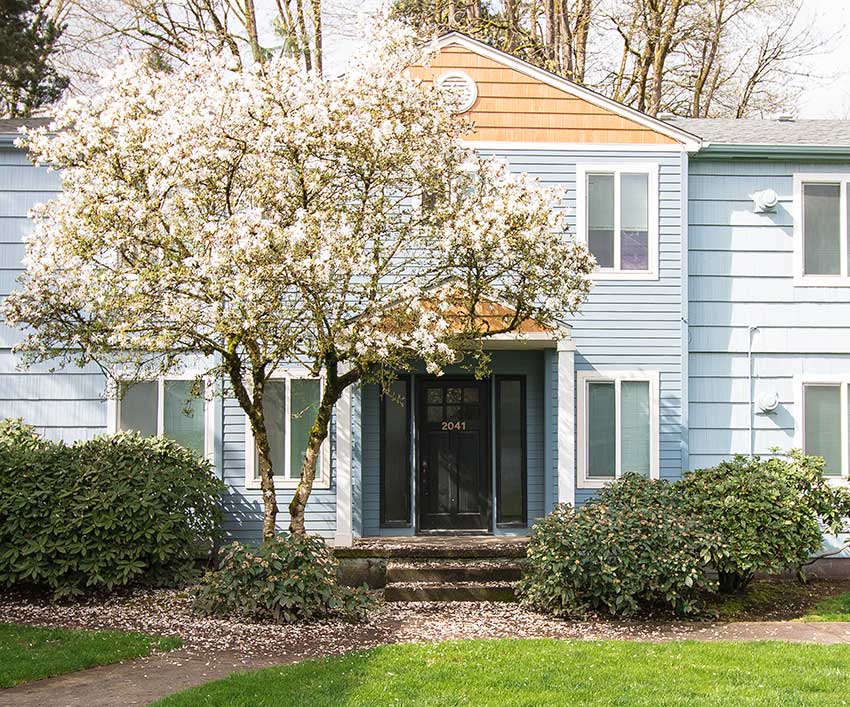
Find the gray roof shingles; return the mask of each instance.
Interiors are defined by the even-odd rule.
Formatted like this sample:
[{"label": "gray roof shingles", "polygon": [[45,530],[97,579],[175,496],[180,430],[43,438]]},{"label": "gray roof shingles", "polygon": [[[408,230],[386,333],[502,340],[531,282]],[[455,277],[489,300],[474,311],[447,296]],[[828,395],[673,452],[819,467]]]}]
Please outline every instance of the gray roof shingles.
[{"label": "gray roof shingles", "polygon": [[823,146],[850,147],[850,120],[797,120],[783,121],[775,119],[727,119],[719,118],[697,119],[679,117],[663,121],[693,134],[709,143],[729,145],[756,145]]},{"label": "gray roof shingles", "polygon": [[0,136],[4,136],[17,135],[20,128],[25,126],[29,128],[33,128],[50,125],[51,118],[46,117],[42,118],[12,119],[0,119]]},{"label": "gray roof shingles", "polygon": [[[728,119],[718,118],[696,119],[675,117],[663,121],[696,136],[707,142],[718,145],[764,145],[850,147],[850,120],[802,120],[782,121],[774,119]],[[36,127],[49,125],[51,118],[0,119],[0,136],[16,136],[21,126]]]}]

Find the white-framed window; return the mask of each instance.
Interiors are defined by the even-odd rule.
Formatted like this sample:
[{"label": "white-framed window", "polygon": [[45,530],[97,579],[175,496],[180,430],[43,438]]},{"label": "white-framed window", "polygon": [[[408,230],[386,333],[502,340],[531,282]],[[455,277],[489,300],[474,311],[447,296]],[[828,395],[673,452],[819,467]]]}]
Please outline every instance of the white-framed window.
[{"label": "white-framed window", "polygon": [[848,264],[848,185],[850,173],[817,173],[813,174],[794,174],[794,277],[796,286],[850,286],[850,268]]},{"label": "white-framed window", "polygon": [[[292,488],[297,485],[309,435],[320,401],[323,383],[321,379],[311,376],[306,370],[293,368],[276,372],[266,382],[264,396],[264,412],[275,474],[276,488]],[[258,453],[250,423],[246,418],[245,426],[246,448],[246,489],[260,489]],[[330,434],[322,446],[314,487],[327,489],[330,485]]]},{"label": "white-framed window", "polygon": [[117,384],[121,389],[109,398],[108,427],[110,432],[135,431],[144,436],[163,436],[174,440],[185,447],[212,461],[214,438],[214,414],[210,382],[194,374],[181,374],[130,383],[118,380]]},{"label": "white-framed window", "polygon": [[824,457],[824,474],[836,482],[846,482],[850,469],[850,393],[850,374],[842,376],[798,376],[795,380],[796,397],[795,402],[795,445],[809,455]]},{"label": "white-framed window", "polygon": [[657,371],[593,371],[577,372],[577,447],[578,487],[583,488],[599,488],[629,471],[651,478],[659,478],[659,375]]},{"label": "white-framed window", "polygon": [[603,164],[578,164],[576,176],[576,209],[577,239],[586,244],[597,261],[598,268],[593,277],[597,279],[658,279],[658,214],[659,208],[657,163],[636,163],[623,165]]}]

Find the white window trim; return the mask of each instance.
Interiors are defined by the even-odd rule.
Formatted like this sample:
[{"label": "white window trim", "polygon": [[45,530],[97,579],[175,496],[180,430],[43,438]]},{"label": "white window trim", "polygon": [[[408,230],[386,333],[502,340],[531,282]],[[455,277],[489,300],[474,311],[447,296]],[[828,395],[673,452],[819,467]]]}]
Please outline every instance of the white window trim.
[{"label": "white window trim", "polygon": [[[315,379],[306,368],[295,367],[276,370],[268,379],[272,380],[286,380],[285,408],[284,412],[287,428],[284,443],[285,447],[284,452],[285,468],[282,473],[274,475],[275,489],[295,489],[299,482],[298,478],[288,478],[291,450],[291,435],[289,423],[290,417],[291,379]],[[249,490],[261,490],[261,485],[256,464],[254,435],[246,415],[245,420],[245,488]],[[330,489],[331,471],[330,429],[329,433],[322,445],[319,464],[313,487],[319,489]],[[324,387],[324,379],[320,377],[320,392]]]},{"label": "white window trim", "polygon": [[837,477],[827,475],[828,482],[834,486],[850,486],[848,475],[850,471],[850,431],[848,431],[848,401],[850,401],[850,374],[840,375],[813,375],[808,374],[794,376],[794,447],[805,452],[805,409],[804,390],[806,386],[815,385],[840,385],[841,468],[843,475]]},{"label": "white window trim", "polygon": [[[847,216],[849,171],[842,173],[795,173],[793,185],[793,251],[794,287],[850,287],[850,273],[848,273],[848,220]],[[840,249],[839,253],[840,263],[840,275],[804,274],[804,253],[803,185],[815,183],[836,183],[840,183]]]},{"label": "white window trim", "polygon": [[[635,162],[633,163],[579,163],[576,168],[576,240],[587,245],[587,175],[595,173],[606,173],[614,175],[614,227],[615,233],[614,268],[595,271],[592,275],[593,280],[659,280],[659,211],[660,205],[658,179],[659,165],[655,162]],[[619,269],[621,215],[620,210],[620,174],[647,174],[649,179],[648,228],[648,259],[649,267],[648,271],[623,270]]]},{"label": "white window trim", "polygon": [[[606,381],[615,383],[615,408],[618,414],[620,409],[620,390],[622,381],[648,381],[650,386],[650,479],[659,479],[660,453],[659,449],[660,429],[660,402],[659,388],[660,379],[658,371],[637,371],[593,370],[577,372],[577,480],[579,488],[588,489],[602,488],[614,479],[589,478],[587,474],[588,469],[587,458],[588,454],[587,435],[587,389],[590,382]],[[615,479],[620,477],[620,461],[621,455],[620,442],[621,428],[619,418],[616,421],[616,444]]]},{"label": "white window trim", "polygon": [[[166,381],[191,380],[203,379],[204,383],[204,457],[212,463],[214,459],[215,431],[215,410],[212,402],[215,392],[213,383],[210,378],[200,373],[191,371],[165,375],[137,382],[157,382],[157,436],[164,436],[164,386]],[[113,382],[107,402],[107,429],[110,434],[114,434],[120,431],[120,407],[121,403]],[[119,375],[116,380],[121,383],[122,379]]]}]

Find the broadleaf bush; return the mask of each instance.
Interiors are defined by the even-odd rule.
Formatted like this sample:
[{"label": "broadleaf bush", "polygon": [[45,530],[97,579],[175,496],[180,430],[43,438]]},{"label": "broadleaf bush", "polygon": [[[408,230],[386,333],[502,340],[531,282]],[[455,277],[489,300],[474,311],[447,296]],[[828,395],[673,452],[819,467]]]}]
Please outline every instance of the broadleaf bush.
[{"label": "broadleaf bush", "polygon": [[364,619],[371,602],[366,588],[352,588],[340,585],[337,580],[337,563],[330,550],[320,537],[308,535],[279,535],[256,547],[244,545],[236,542],[224,549],[218,569],[207,573],[193,592],[193,605],[196,613],[207,616],[253,622],[286,623],[326,618],[340,618],[353,621]]},{"label": "broadleaf bush", "polygon": [[765,458],[739,455],[716,466],[687,473],[675,486],[685,512],[700,518],[701,523],[715,532],[709,550],[708,565],[717,571],[721,591],[732,592],[744,589],[756,573],[799,569],[822,545],[823,531],[837,532],[842,529],[850,511],[850,495],[847,490],[830,486],[823,474],[823,459],[807,456],[796,450],[786,455]]},{"label": "broadleaf bush", "polygon": [[140,583],[156,586],[178,586],[193,577],[196,556],[218,539],[221,522],[220,498],[225,487],[214,475],[209,463],[171,440],[120,433],[68,445],[41,438],[19,420],[0,421],[0,586],[47,590],[57,598],[77,596],[97,591],[109,591]]},{"label": "broadleaf bush", "polygon": [[591,611],[624,617],[660,609],[684,616],[699,613],[702,609],[701,594],[713,586],[712,580],[705,575],[704,566],[709,546],[708,533],[683,511],[671,484],[629,474],[600,490],[597,497],[578,509],[561,505],[536,525],[529,546],[526,570],[517,588],[521,601],[531,608],[562,617],[578,617]]}]

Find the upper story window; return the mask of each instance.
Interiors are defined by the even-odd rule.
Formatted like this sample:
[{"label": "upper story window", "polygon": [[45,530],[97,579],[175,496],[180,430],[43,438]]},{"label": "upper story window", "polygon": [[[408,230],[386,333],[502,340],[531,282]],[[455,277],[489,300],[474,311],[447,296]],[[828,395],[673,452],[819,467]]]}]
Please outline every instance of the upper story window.
[{"label": "upper story window", "polygon": [[598,488],[628,472],[633,472],[651,478],[658,478],[659,455],[658,450],[659,409],[658,400],[658,373],[651,371],[578,371],[577,376],[578,445],[578,485],[583,488]]},{"label": "upper story window", "polygon": [[[319,407],[321,395],[321,379],[310,377],[305,371],[289,370],[276,374],[266,382],[263,405],[273,467],[275,476],[284,488],[296,485],[300,477],[301,467],[306,451],[309,433]],[[250,424],[246,421],[246,450],[251,450],[246,455],[246,486],[253,489],[260,488],[258,454]],[[327,487],[329,480],[329,445],[327,440],[321,451],[317,472],[316,485]]]},{"label": "upper story window", "polygon": [[121,393],[114,401],[115,407],[110,426],[113,431],[135,431],[144,436],[163,436],[171,439],[202,456],[211,457],[212,434],[208,402],[204,394],[205,384],[196,378],[160,378],[155,380],[137,382],[132,384],[121,383]]},{"label": "upper story window", "polygon": [[796,284],[807,286],[850,286],[850,274],[848,270],[848,212],[847,189],[850,174],[805,174],[795,176],[795,272]]},{"label": "upper story window", "polygon": [[603,165],[577,165],[577,224],[578,240],[585,242],[597,261],[598,269],[594,276],[599,279],[657,279],[658,243],[658,209],[657,164]]},{"label": "upper story window", "polygon": [[806,454],[822,457],[825,463],[824,470],[825,475],[835,479],[846,478],[850,472],[850,425],[847,420],[850,416],[848,390],[850,383],[850,376],[820,378],[806,377],[799,380],[795,446],[801,447]]}]

